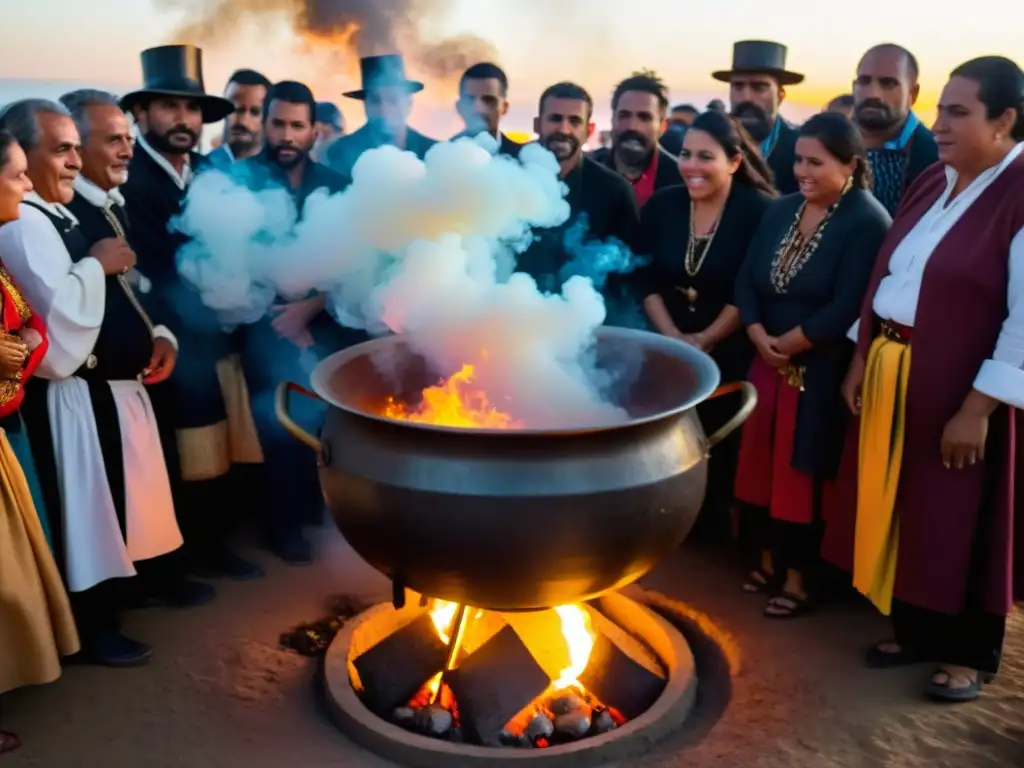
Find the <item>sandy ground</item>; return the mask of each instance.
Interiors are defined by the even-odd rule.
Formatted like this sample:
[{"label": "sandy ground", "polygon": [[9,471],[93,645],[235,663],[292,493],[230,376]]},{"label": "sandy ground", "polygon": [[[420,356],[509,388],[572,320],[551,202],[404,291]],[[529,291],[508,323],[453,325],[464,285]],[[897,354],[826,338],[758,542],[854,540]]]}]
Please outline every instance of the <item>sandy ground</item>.
[{"label": "sandy ground", "polygon": [[[353,746],[328,723],[314,696],[314,661],[277,649],[278,636],[290,626],[320,616],[325,596],[334,593],[387,597],[387,584],[355,555],[337,534],[325,528],[317,566],[291,569],[264,558],[270,573],[264,582],[219,584],[219,600],[188,613],[152,610],[132,614],[127,625],[132,634],[155,645],[153,664],[135,671],[72,667],[56,685],[16,693],[0,699],[0,724],[21,734],[25,747],[0,759],[1,767],[96,768],[237,768],[311,768],[323,766],[382,768],[392,765]],[[978,703],[955,709],[923,702],[919,693],[929,667],[872,673],[858,664],[862,648],[885,635],[885,623],[860,604],[837,606],[796,622],[769,622],[760,617],[761,599],[738,593],[738,572],[719,557],[685,549],[644,580],[644,586],[691,605],[723,636],[735,640],[731,661],[700,642],[694,645],[702,687],[698,710],[689,726],[632,764],[650,768],[717,766],[724,768],[943,767],[969,768],[1024,767],[1024,616],[1012,617],[1003,674]]]}]

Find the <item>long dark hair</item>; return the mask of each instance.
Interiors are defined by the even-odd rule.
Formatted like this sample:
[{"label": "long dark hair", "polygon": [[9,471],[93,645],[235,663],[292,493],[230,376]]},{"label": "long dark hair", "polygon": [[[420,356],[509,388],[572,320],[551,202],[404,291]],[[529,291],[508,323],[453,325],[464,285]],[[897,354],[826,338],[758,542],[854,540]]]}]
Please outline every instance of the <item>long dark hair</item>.
[{"label": "long dark hair", "polygon": [[799,129],[799,136],[818,140],[835,159],[844,164],[853,163],[854,167],[852,182],[855,188],[872,189],[873,175],[867,159],[866,151],[859,130],[844,114],[825,112],[812,117]]},{"label": "long dark hair", "polygon": [[1024,141],[1024,71],[1013,61],[1007,58],[998,56],[985,56],[965,62],[952,71],[950,77],[960,77],[971,80],[979,85],[979,100],[986,106],[987,116],[990,120],[999,117],[1008,109],[1015,110],[1016,120],[1011,130],[1011,138],[1016,142]]},{"label": "long dark hair", "polygon": [[714,110],[708,110],[697,116],[688,130],[697,130],[707,133],[720,145],[730,160],[741,158],[741,162],[734,176],[736,180],[774,197],[778,195],[773,185],[772,173],[755,142],[736,119]]},{"label": "long dark hair", "polygon": [[0,169],[6,166],[10,159],[10,148],[17,143],[13,134],[6,130],[0,130]]}]

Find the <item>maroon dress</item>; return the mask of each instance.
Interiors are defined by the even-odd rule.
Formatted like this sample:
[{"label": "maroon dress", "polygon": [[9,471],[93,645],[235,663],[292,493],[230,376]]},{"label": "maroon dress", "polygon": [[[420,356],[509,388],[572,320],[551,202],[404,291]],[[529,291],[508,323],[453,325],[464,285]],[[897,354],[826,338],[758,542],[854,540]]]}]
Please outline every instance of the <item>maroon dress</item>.
[{"label": "maroon dress", "polygon": [[[948,620],[970,618],[971,625],[1001,645],[1003,619],[1024,591],[1024,523],[1020,514],[1024,503],[1024,451],[1016,443],[1024,433],[1024,413],[1002,405],[992,416],[985,461],[956,471],[943,467],[939,448],[943,431],[971,391],[980,366],[991,356],[1006,317],[1009,255],[1011,240],[1024,226],[1024,155],[1011,162],[955,224],[931,255],[925,269],[911,339],[912,359],[908,383],[905,445],[897,498],[900,533],[894,596],[905,618],[909,611],[943,635],[972,634],[969,625]],[[879,326],[872,304],[895,248],[944,193],[947,183],[944,167],[938,163],[923,173],[909,190],[878,259],[861,313],[858,352],[865,357]],[[826,510],[824,557],[845,570],[852,570],[855,525],[859,420],[849,430],[835,505]],[[976,651],[967,666],[983,668]],[[940,658],[944,663],[961,663],[953,658]],[[893,621],[900,621],[894,604]]]}]

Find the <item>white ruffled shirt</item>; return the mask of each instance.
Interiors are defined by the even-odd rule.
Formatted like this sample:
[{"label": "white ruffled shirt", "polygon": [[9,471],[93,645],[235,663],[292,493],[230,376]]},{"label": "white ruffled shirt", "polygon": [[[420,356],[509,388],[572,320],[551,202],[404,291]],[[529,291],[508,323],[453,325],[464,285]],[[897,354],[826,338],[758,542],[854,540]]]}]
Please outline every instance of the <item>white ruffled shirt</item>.
[{"label": "white ruffled shirt", "polygon": [[[946,167],[947,189],[894,250],[889,262],[889,273],[880,283],[873,301],[873,310],[879,317],[913,328],[925,268],[933,252],[951,229],[997,178],[1024,150],[1024,143],[1020,143],[1010,152],[1001,164],[983,172],[956,198],[946,205],[958,177],[952,168]],[[1024,227],[1011,240],[1009,259],[1007,295],[1007,314],[991,358],[983,363],[974,382],[974,389],[1007,405],[1024,409]],[[849,331],[849,339],[857,340],[860,325],[858,320]]]}]

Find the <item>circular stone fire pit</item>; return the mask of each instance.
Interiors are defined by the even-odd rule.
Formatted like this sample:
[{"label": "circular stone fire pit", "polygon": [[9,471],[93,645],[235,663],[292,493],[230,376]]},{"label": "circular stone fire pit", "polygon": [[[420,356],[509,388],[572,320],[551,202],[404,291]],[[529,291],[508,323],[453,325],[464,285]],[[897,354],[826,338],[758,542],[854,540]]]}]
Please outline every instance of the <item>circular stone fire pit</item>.
[{"label": "circular stone fire pit", "polygon": [[[559,646],[558,638],[527,647],[519,638],[529,636],[531,614],[475,615],[493,626],[445,677],[438,704],[447,703],[461,718],[458,732],[443,733],[451,722],[440,706],[423,708],[415,722],[405,700],[429,695],[428,684],[435,668],[440,671],[448,644],[431,636],[431,614],[421,601],[412,600],[397,611],[390,603],[374,606],[346,624],[329,648],[322,667],[329,715],[338,728],[356,743],[381,756],[411,768],[454,768],[489,765],[507,761],[529,761],[531,765],[579,768],[643,755],[653,742],[682,726],[695,704],[697,684],[693,657],[682,633],[651,610],[619,594],[611,592],[583,607],[589,615],[595,644],[585,671],[578,676],[580,697],[547,692],[542,699],[549,714],[570,699],[588,698],[588,728],[573,740],[557,733],[537,741],[520,732],[517,742],[502,726],[509,711],[517,715],[513,720],[523,726],[535,719],[536,702],[519,712],[516,694],[533,691],[531,683],[549,684],[541,667],[551,667],[544,648]],[[417,679],[419,691],[410,696],[406,680]]]}]

